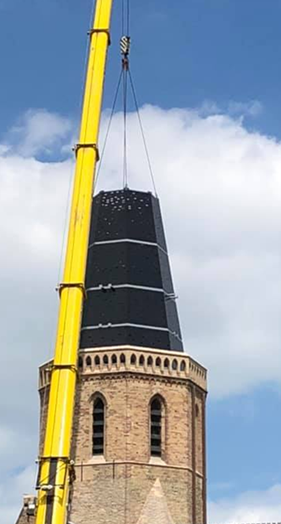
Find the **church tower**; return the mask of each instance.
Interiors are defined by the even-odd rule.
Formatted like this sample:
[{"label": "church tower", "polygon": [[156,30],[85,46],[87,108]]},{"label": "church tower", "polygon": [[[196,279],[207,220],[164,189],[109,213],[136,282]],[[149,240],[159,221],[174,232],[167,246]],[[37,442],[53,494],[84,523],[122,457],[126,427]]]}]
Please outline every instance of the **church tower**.
[{"label": "church tower", "polygon": [[[168,255],[158,199],[149,193],[124,189],[119,191],[101,192],[94,197],[86,277],[86,299],[83,312],[79,356],[79,372],[72,439],[72,455],[76,477],[72,485],[69,504],[69,524],[206,524],[206,457],[205,432],[206,370],[184,352]],[[50,365],[45,363],[40,369],[41,427],[40,449],[42,449],[49,387]]]},{"label": "church tower", "polygon": [[206,370],[184,352],[159,202],[152,194],[128,189],[127,151],[127,89],[130,84],[147,157],[148,153],[129,65],[130,37],[130,2],[123,2],[121,47],[122,67],[112,110],[113,115],[119,88],[123,77],[123,190],[101,192],[95,196],[91,213],[91,202],[99,153],[98,144],[107,51],[111,41],[110,24],[113,0],[97,0],[92,28],[89,32],[89,52],[79,139],[74,149],[76,158],[72,200],[63,278],[58,287],[60,302],[54,359],[40,367],[39,385],[41,408],[37,489],[39,498],[26,497],[17,524],[55,524],[206,524],[206,467],[205,426]]}]

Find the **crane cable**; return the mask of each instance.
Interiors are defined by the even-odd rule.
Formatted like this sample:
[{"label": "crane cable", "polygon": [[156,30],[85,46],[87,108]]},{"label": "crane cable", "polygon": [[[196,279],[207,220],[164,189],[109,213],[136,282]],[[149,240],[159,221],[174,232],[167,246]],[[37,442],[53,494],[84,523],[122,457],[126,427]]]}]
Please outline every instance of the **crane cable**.
[{"label": "crane cable", "polygon": [[123,71],[121,70],[118,81],[114,97],[111,111],[106,132],[105,135],[104,143],[102,149],[100,159],[94,184],[94,189],[95,191],[97,185],[102,165],[109,134],[111,127],[112,122],[115,111],[117,101],[121,83]]},{"label": "crane cable", "polygon": [[130,0],[122,0],[122,4],[121,23],[121,27],[122,35],[126,35],[129,36],[130,32]]},{"label": "crane cable", "polygon": [[120,49],[122,57],[122,66],[117,85],[114,97],[111,111],[106,132],[96,176],[94,190],[96,188],[99,178],[110,131],[117,103],[121,82],[122,80],[123,92],[123,164],[123,188],[128,188],[128,140],[127,125],[128,103],[128,87],[130,87],[138,120],[143,143],[149,171],[155,196],[157,197],[157,190],[147,143],[143,124],[141,116],[134,83],[131,71],[129,65],[129,57],[131,41],[130,32],[130,0],[122,0],[121,26],[122,34],[120,41]]},{"label": "crane cable", "polygon": [[157,191],[150,158],[141,117],[133,80],[129,65],[129,56],[131,40],[130,35],[130,0],[122,0],[122,35],[126,34],[128,36],[122,36],[120,40],[120,48],[122,56],[123,82],[123,120],[124,124],[123,141],[123,187],[128,188],[128,170],[127,147],[127,107],[128,85],[128,76],[139,124],[150,174],[155,195],[157,198]]},{"label": "crane cable", "polygon": [[155,180],[153,172],[152,165],[146,140],[145,135],[144,128],[143,126],[137,99],[136,92],[131,73],[130,69],[129,71],[129,79],[132,92],[136,110],[140,128],[144,146],[145,151],[149,169],[150,174],[154,190],[155,195],[157,198],[157,192]]},{"label": "crane cable", "polygon": [[122,56],[122,66],[123,88],[123,187],[126,188],[128,187],[128,172],[127,149],[127,110],[128,88],[129,54],[130,46],[130,36],[122,36],[120,42],[120,48]]},{"label": "crane cable", "polygon": [[122,16],[121,23],[122,35],[120,41],[120,49],[122,57],[122,66],[123,88],[123,188],[128,188],[128,171],[127,148],[127,113],[128,91],[128,78],[129,62],[130,40],[130,0],[122,0]]}]

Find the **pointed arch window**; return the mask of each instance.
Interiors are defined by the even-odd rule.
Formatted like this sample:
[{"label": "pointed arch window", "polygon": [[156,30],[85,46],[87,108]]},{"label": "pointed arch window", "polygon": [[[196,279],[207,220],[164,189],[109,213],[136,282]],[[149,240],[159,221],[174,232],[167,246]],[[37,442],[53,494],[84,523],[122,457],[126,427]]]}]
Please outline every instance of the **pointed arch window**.
[{"label": "pointed arch window", "polygon": [[159,397],[155,397],[151,402],[150,415],[150,434],[151,432],[150,439],[150,450],[151,456],[161,457],[162,453],[162,402]]},{"label": "pointed arch window", "polygon": [[96,397],[94,401],[93,408],[93,424],[92,451],[93,455],[104,455],[104,437],[105,415],[105,407],[103,399],[100,397]]}]

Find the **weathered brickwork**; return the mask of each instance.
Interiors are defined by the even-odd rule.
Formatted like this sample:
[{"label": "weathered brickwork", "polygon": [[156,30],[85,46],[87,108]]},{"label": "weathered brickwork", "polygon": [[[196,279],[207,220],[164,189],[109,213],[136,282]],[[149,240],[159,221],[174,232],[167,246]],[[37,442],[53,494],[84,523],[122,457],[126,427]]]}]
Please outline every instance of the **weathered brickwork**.
[{"label": "weathered brickwork", "polygon": [[35,524],[35,516],[36,498],[32,495],[25,495],[23,501],[23,507],[20,513],[16,522],[16,524]]},{"label": "weathered brickwork", "polygon": [[16,524],[35,524],[35,517],[31,516],[28,516],[25,509],[23,508],[21,511],[17,521],[16,520]]},{"label": "weathered brickwork", "polygon": [[78,476],[74,489],[70,519],[74,524],[97,523],[137,523],[147,497],[156,479],[160,480],[172,518],[175,523],[186,523],[191,522],[191,473],[187,471],[158,466],[144,465],[116,464],[114,468],[110,465],[88,466],[84,467],[82,478]]},{"label": "weathered brickwork", "polygon": [[[80,372],[77,387],[72,443],[72,456],[75,462],[76,478],[72,489],[69,520],[76,524],[137,524],[148,496],[156,481],[160,482],[173,524],[202,524],[206,523],[205,500],[205,436],[204,418],[206,390],[206,370],[184,354],[125,347],[98,349],[81,353],[79,363]],[[93,403],[96,395],[102,396],[105,404],[105,443],[103,456],[92,456],[92,427]],[[162,458],[150,456],[150,402],[156,394],[162,399]],[[40,368],[41,428],[40,450],[42,446],[48,398],[49,370],[47,365]]]}]

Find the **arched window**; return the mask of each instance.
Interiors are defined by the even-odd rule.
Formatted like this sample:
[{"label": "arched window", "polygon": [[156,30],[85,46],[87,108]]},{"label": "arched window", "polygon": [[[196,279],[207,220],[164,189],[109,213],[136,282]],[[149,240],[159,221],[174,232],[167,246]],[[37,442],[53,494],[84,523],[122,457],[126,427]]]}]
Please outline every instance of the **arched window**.
[{"label": "arched window", "polygon": [[114,353],[111,358],[111,361],[113,365],[117,364],[117,357]]},{"label": "arched window", "polygon": [[151,356],[149,356],[147,360],[147,364],[148,366],[152,366],[153,364],[153,360]]},{"label": "arched window", "polygon": [[151,404],[150,415],[150,440],[151,456],[156,456],[161,457],[162,451],[162,444],[161,440],[162,432],[162,401],[157,397],[152,400]]},{"label": "arched window", "polygon": [[177,370],[178,368],[178,363],[176,359],[175,358],[172,362],[172,368],[173,370]]},{"label": "arched window", "polygon": [[120,357],[120,363],[125,364],[126,362],[126,358],[124,354],[122,353]]},{"label": "arched window", "polygon": [[167,357],[164,361],[164,367],[168,369],[170,364],[169,360]]},{"label": "arched window", "polygon": [[104,364],[108,364],[108,357],[109,356],[105,355],[103,357],[103,362]]},{"label": "arched window", "polygon": [[78,368],[81,370],[83,367],[83,361],[82,357],[79,357],[78,362]]},{"label": "arched window", "polygon": [[156,366],[159,367],[161,366],[161,358],[159,357],[157,357],[156,362]]},{"label": "arched window", "polygon": [[131,364],[134,365],[136,364],[136,356],[137,355],[133,354],[131,356]]},{"label": "arched window", "polygon": [[91,367],[92,363],[91,358],[89,355],[86,359],[86,365],[87,367]]},{"label": "arched window", "polygon": [[95,356],[95,365],[98,366],[100,365],[100,357],[99,356]]},{"label": "arched window", "polygon": [[101,397],[96,397],[94,401],[93,410],[93,426],[92,447],[92,451],[93,455],[104,455],[104,414],[105,416],[104,402]]},{"label": "arched window", "polygon": [[185,361],[181,361],[180,369],[181,371],[185,371],[186,369],[186,365]]},{"label": "arched window", "polygon": [[144,365],[145,360],[143,355],[141,355],[139,359],[139,365]]}]

